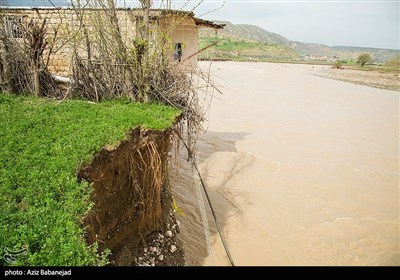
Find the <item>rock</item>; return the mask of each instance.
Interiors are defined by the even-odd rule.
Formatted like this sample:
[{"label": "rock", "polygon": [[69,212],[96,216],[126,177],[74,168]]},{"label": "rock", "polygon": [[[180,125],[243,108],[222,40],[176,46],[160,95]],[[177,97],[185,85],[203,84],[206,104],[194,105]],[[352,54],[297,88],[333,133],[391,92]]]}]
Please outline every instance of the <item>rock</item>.
[{"label": "rock", "polygon": [[151,252],[156,252],[157,250],[157,248],[155,247],[150,247],[149,250]]},{"label": "rock", "polygon": [[176,220],[176,223],[178,227],[179,229],[181,225],[180,222],[181,221]]},{"label": "rock", "polygon": [[161,255],[157,258],[161,261],[165,258],[163,257],[165,256]]},{"label": "rock", "polygon": [[147,251],[147,248],[144,248],[144,253],[147,253],[148,249]]},{"label": "rock", "polygon": [[174,253],[177,249],[178,248],[174,245],[171,245],[170,250],[171,253]]},{"label": "rock", "polygon": [[165,236],[170,237],[172,237],[172,231],[166,231],[165,234]]}]

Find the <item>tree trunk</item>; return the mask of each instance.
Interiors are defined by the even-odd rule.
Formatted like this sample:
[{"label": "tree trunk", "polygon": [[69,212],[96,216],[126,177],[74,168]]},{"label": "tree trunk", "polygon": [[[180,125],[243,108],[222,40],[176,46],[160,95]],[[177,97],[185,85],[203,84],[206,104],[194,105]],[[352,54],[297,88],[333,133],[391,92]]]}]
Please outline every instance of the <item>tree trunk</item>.
[{"label": "tree trunk", "polygon": [[34,72],[34,87],[35,95],[39,97],[43,96],[43,94],[40,82],[40,71],[37,69],[35,69]]},{"label": "tree trunk", "polygon": [[144,13],[143,18],[145,35],[145,39],[148,45],[149,41],[149,19],[150,1],[148,0],[146,2],[145,0],[143,4],[144,8]]}]

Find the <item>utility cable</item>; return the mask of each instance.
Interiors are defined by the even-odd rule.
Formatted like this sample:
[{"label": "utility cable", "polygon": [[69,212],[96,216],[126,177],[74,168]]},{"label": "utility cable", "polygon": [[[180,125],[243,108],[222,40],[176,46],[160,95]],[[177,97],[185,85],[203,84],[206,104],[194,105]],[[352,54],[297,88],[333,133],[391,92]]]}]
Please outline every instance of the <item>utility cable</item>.
[{"label": "utility cable", "polygon": [[[215,211],[213,207],[206,187],[201,175],[194,158],[192,157],[191,156],[193,166],[194,166],[197,173],[199,177],[200,181],[201,184],[205,194],[212,213],[218,232],[224,248],[230,263],[233,266],[235,266],[234,262],[226,242],[221,228],[216,215]],[[186,149],[189,153],[190,154],[189,148],[182,138],[178,131],[175,129],[176,133],[184,145]]]}]

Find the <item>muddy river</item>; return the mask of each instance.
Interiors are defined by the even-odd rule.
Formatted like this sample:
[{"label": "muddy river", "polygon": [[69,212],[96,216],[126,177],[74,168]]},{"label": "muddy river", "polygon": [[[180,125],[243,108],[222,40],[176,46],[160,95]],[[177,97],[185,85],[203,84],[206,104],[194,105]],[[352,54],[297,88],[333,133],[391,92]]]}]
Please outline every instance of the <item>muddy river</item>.
[{"label": "muddy river", "polygon": [[[214,62],[211,67],[211,74],[223,93],[215,98],[208,114],[207,131],[199,140],[198,165],[209,192],[230,251],[236,265],[400,265],[399,224],[399,92],[379,89],[318,77],[309,73],[310,65],[298,65],[263,63]],[[177,216],[181,223],[182,231],[181,237],[185,245],[187,264],[192,265],[229,265],[207,203],[190,165],[182,161],[179,168],[180,177],[173,180],[177,204],[184,212]],[[210,63],[203,62],[200,66],[204,67]]]}]

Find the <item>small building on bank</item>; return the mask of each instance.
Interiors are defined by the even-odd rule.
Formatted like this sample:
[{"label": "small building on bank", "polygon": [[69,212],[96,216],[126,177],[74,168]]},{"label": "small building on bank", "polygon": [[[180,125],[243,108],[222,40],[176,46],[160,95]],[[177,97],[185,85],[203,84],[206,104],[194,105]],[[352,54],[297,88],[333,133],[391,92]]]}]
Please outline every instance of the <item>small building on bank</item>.
[{"label": "small building on bank", "polygon": [[[86,16],[88,19],[86,23],[90,27],[92,18],[87,16],[87,12],[94,11],[99,12],[100,9],[90,8],[84,9],[86,14],[79,12],[82,10],[65,7],[0,7],[0,19],[2,20],[8,35],[17,39],[22,36],[19,26],[33,19],[38,20],[46,19],[47,29],[51,35],[57,29],[57,35],[59,39],[55,44],[49,60],[48,67],[49,71],[55,75],[62,76],[70,76],[72,72],[72,48],[69,47],[69,36],[73,30],[78,28],[79,21],[78,17]],[[224,25],[205,20],[195,17],[193,12],[177,10],[173,10],[151,9],[149,13],[149,22],[151,26],[159,27],[158,30],[165,31],[170,41],[171,46],[171,58],[191,67],[197,67],[198,43],[198,32],[199,28],[211,28],[216,30],[222,29]],[[138,26],[143,19],[143,9],[117,8],[116,13],[120,30],[124,40],[130,40],[138,37]]]}]

